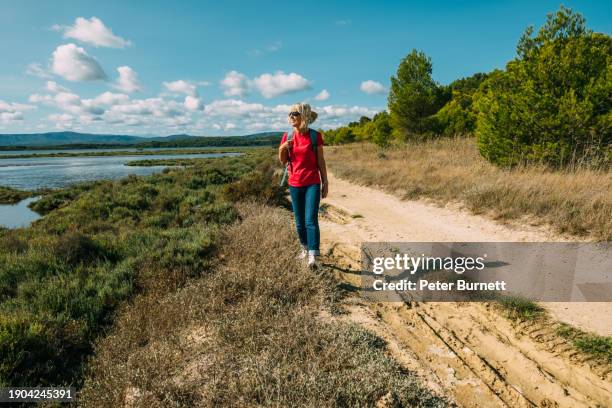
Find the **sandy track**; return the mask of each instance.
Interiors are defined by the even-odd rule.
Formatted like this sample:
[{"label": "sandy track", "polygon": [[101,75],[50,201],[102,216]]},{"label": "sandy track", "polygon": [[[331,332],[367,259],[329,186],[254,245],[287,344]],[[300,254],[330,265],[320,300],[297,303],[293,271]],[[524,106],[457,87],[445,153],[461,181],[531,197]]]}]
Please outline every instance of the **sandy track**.
[{"label": "sandy track", "polygon": [[[603,366],[579,354],[565,341],[554,334],[555,326],[541,327],[534,323],[515,324],[502,317],[492,305],[480,303],[457,304],[453,303],[366,303],[354,298],[348,306],[348,318],[374,331],[389,342],[392,354],[408,368],[419,373],[432,389],[447,395],[459,405],[469,407],[508,406],[512,407],[533,406],[555,407],[612,406],[612,373],[608,364]],[[349,288],[359,287],[359,244],[364,241],[543,241],[557,239],[553,234],[534,229],[512,229],[489,220],[452,208],[441,208],[421,202],[404,201],[375,189],[356,185],[330,176],[330,196],[322,202],[329,206],[321,220],[322,248],[326,263]],[[548,308],[553,313],[563,311],[562,317],[569,323],[606,334],[612,325],[612,304],[577,304],[569,305],[560,303]],[[590,307],[597,311],[597,315],[585,313]]]}]

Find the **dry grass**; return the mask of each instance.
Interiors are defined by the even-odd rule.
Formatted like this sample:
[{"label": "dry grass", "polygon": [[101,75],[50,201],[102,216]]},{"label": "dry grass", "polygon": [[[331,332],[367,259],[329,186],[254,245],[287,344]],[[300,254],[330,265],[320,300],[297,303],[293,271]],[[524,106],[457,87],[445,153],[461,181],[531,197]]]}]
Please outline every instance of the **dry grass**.
[{"label": "dry grass", "polygon": [[612,240],[612,172],[601,172],[585,169],[562,172],[534,166],[517,168],[511,170],[498,168],[485,161],[477,152],[474,138],[444,138],[420,143],[410,143],[382,151],[373,144],[363,143],[327,148],[326,159],[331,170],[338,176],[365,185],[376,186],[407,199],[430,198],[441,204],[460,202],[476,214],[485,213],[499,220],[519,220],[552,225],[558,233],[567,233],[599,240]]},{"label": "dry grass", "polygon": [[143,295],[123,310],[112,332],[98,346],[78,405],[87,406],[195,407],[200,406],[299,406],[306,407],[337,406],[373,406],[385,395],[397,406],[446,406],[445,402],[433,396],[419,385],[415,378],[386,355],[384,342],[363,329],[343,323],[324,321],[317,316],[332,305],[337,292],[328,274],[315,275],[295,259],[298,250],[289,214],[281,209],[252,204],[240,204],[242,222],[229,228],[222,239],[219,256],[222,265],[169,296]]}]

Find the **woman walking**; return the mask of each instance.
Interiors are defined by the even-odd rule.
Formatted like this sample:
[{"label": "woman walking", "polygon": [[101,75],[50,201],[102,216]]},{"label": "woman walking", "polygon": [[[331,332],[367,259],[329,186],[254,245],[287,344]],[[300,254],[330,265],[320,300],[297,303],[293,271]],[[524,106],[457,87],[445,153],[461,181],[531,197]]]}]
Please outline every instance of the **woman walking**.
[{"label": "woman walking", "polygon": [[309,104],[302,103],[291,106],[287,119],[292,126],[292,131],[284,134],[279,149],[279,160],[288,167],[288,181],[296,227],[302,249],[301,258],[308,258],[308,266],[315,269],[318,265],[320,237],[318,218],[319,203],[321,198],[326,198],[328,191],[328,184],[326,168],[323,152],[323,141],[321,133],[310,129],[309,125],[317,119],[317,113],[312,111]]}]

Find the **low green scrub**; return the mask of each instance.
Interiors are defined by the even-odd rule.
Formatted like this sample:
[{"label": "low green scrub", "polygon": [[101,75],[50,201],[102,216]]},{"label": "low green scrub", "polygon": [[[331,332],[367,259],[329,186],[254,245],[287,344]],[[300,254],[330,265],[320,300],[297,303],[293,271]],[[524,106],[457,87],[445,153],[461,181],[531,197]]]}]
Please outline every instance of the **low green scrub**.
[{"label": "low green scrub", "polygon": [[204,160],[187,169],[169,169],[161,173],[146,177],[131,176],[118,181],[101,181],[48,192],[31,207],[46,215],[28,228],[15,230],[0,229],[0,366],[0,386],[32,386],[78,384],[82,376],[83,364],[91,353],[93,342],[112,324],[117,308],[138,293],[166,293],[182,286],[191,278],[199,276],[210,268],[222,226],[236,220],[237,214],[233,202],[224,198],[224,184],[234,182],[254,170],[258,163],[273,160],[270,150],[258,150],[240,157],[227,157]]},{"label": "low green scrub", "polygon": [[29,204],[29,208],[38,213],[44,215],[73,201],[83,193],[88,191],[106,182],[100,181],[95,181],[97,182],[75,184],[65,188],[57,190],[49,190],[43,193],[41,198]]},{"label": "low green scrub", "polygon": [[564,338],[570,340],[577,349],[589,355],[591,355],[608,363],[608,364],[612,364],[612,337],[608,336],[600,336],[595,334],[583,332],[583,331],[574,327],[562,323],[557,330],[557,334]]},{"label": "low green scrub", "polygon": [[129,166],[141,167],[164,166],[192,166],[198,163],[202,159],[194,158],[196,159],[188,158],[175,158],[171,159],[149,159],[135,160],[129,161],[124,165]]},{"label": "low green scrub", "polygon": [[506,312],[510,318],[522,320],[531,320],[540,316],[544,313],[544,309],[536,303],[530,300],[519,297],[510,296],[506,297],[503,297],[497,302]]},{"label": "low green scrub", "polygon": [[33,192],[24,191],[8,187],[0,186],[0,204],[14,204],[20,201],[33,195]]}]

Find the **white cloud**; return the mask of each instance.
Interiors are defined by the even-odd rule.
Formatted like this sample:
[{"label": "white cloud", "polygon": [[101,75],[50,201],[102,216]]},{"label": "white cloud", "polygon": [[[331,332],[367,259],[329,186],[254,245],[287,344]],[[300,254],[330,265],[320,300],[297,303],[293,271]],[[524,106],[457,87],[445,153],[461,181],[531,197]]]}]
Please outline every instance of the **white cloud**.
[{"label": "white cloud", "polygon": [[75,117],[72,115],[64,113],[65,114],[51,114],[47,116],[47,121],[54,123],[57,129],[71,129],[74,125],[74,121]]},{"label": "white cloud", "polygon": [[31,109],[35,109],[35,106],[23,104],[24,103],[6,102],[1,99],[0,100],[0,112],[21,112],[26,111]]},{"label": "white cloud", "polygon": [[58,84],[54,81],[47,81],[46,84],[46,90],[53,93],[66,92],[70,92],[70,90]]},{"label": "white cloud", "polygon": [[141,85],[138,78],[138,74],[131,67],[127,66],[122,66],[117,68],[119,75],[115,84],[114,87],[124,92],[130,93],[141,90]]},{"label": "white cloud", "polygon": [[17,103],[10,103],[0,100],[0,123],[4,124],[8,124],[12,123],[16,121],[23,121],[24,117],[23,112],[28,110],[35,109],[35,106]]},{"label": "white cloud", "polygon": [[83,48],[79,47],[71,43],[69,44],[61,45],[57,47],[52,56],[52,71],[65,79],[71,81],[78,81],[106,79],[106,75],[100,65],[93,57],[89,56]]},{"label": "white cloud", "polygon": [[104,92],[96,97],[92,100],[94,104],[101,105],[114,105],[127,102],[129,100],[129,96],[125,94],[108,92]]},{"label": "white cloud", "polygon": [[342,20],[338,20],[334,23],[338,26],[346,26],[351,24],[351,20],[347,19],[340,19]]},{"label": "white cloud", "polygon": [[234,96],[242,97],[248,93],[250,87],[248,78],[245,75],[234,70],[232,70],[226,74],[224,78],[220,83],[224,91],[224,95],[229,97]]},{"label": "white cloud", "polygon": [[314,99],[318,101],[324,101],[330,98],[330,93],[325,89],[320,92],[320,93],[316,95]]},{"label": "white cloud", "polygon": [[64,122],[73,120],[75,118],[71,115],[67,114],[52,114],[47,116],[47,118],[52,121],[62,121]]},{"label": "white cloud", "polygon": [[81,99],[77,94],[65,92],[60,92],[54,98],[58,105],[67,107],[70,106],[80,106],[81,104]]},{"label": "white cloud", "polygon": [[48,71],[47,69],[43,68],[41,64],[37,63],[29,63],[26,69],[26,74],[36,76],[42,78],[51,78],[52,76]]},{"label": "white cloud", "polygon": [[183,80],[179,80],[171,82],[163,82],[164,87],[171,92],[179,93],[183,93],[189,96],[196,97],[197,93],[196,85],[192,82]]},{"label": "white cloud", "polygon": [[258,48],[250,50],[248,54],[255,56],[260,56],[269,53],[273,53],[279,51],[282,47],[282,42],[280,41],[275,41],[275,42],[266,46],[262,48]]},{"label": "white cloud", "polygon": [[362,91],[368,94],[381,94],[385,92],[385,90],[384,86],[380,83],[376,81],[370,80],[366,80],[361,83],[360,88]]},{"label": "white cloud", "polygon": [[29,102],[34,103],[49,103],[53,101],[53,97],[51,95],[31,94],[29,98]]},{"label": "white cloud", "polygon": [[[98,132],[153,133],[164,134],[179,133],[204,134],[245,134],[268,130],[284,130],[288,128],[287,116],[290,106],[286,104],[272,104],[249,102],[236,98],[215,100],[205,105],[197,93],[197,88],[200,84],[195,81],[180,80],[163,84],[172,94],[150,98],[132,99],[126,92],[105,92],[90,98],[84,98],[53,81],[48,81],[45,94],[32,94],[29,100],[32,105],[41,104],[55,109],[50,119],[56,127]],[[318,128],[327,129],[343,125],[364,115],[371,117],[381,109],[360,106],[330,105],[312,107],[320,115],[315,125]],[[24,105],[1,103],[0,108],[0,120],[4,123],[10,123],[23,119]],[[329,97],[329,92],[325,90],[318,95],[320,100],[323,96]],[[246,79],[252,87],[253,82]],[[12,107],[8,113],[7,106]],[[177,93],[183,97],[177,98]]]},{"label": "white cloud", "polygon": [[381,110],[358,106],[351,106],[353,107],[346,106],[332,105],[328,105],[314,110],[320,114],[322,118],[338,118],[366,116],[372,116]]},{"label": "white cloud", "polygon": [[22,121],[24,120],[23,113],[21,112],[0,112],[0,123],[5,124],[9,124],[18,121]]},{"label": "white cloud", "polygon": [[285,94],[296,92],[310,88],[310,83],[307,79],[296,73],[285,74],[283,71],[278,71],[274,74],[263,74],[253,80],[254,85],[265,98],[271,98]]},{"label": "white cloud", "polygon": [[185,97],[184,106],[185,108],[190,111],[196,111],[201,109],[202,107],[201,99],[194,96],[188,95]]},{"label": "white cloud", "polygon": [[206,105],[204,109],[205,113],[210,115],[239,116],[251,115],[257,113],[262,113],[267,111],[263,104],[255,103],[247,103],[241,100],[231,99],[226,100],[220,100],[214,101],[210,104]]},{"label": "white cloud", "polygon": [[106,27],[102,21],[96,17],[92,17],[89,20],[82,17],[77,17],[73,26],[64,26],[54,25],[53,29],[64,32],[64,38],[72,38],[82,42],[91,44],[98,47],[123,48],[132,44],[130,42],[114,34],[110,28]]}]

